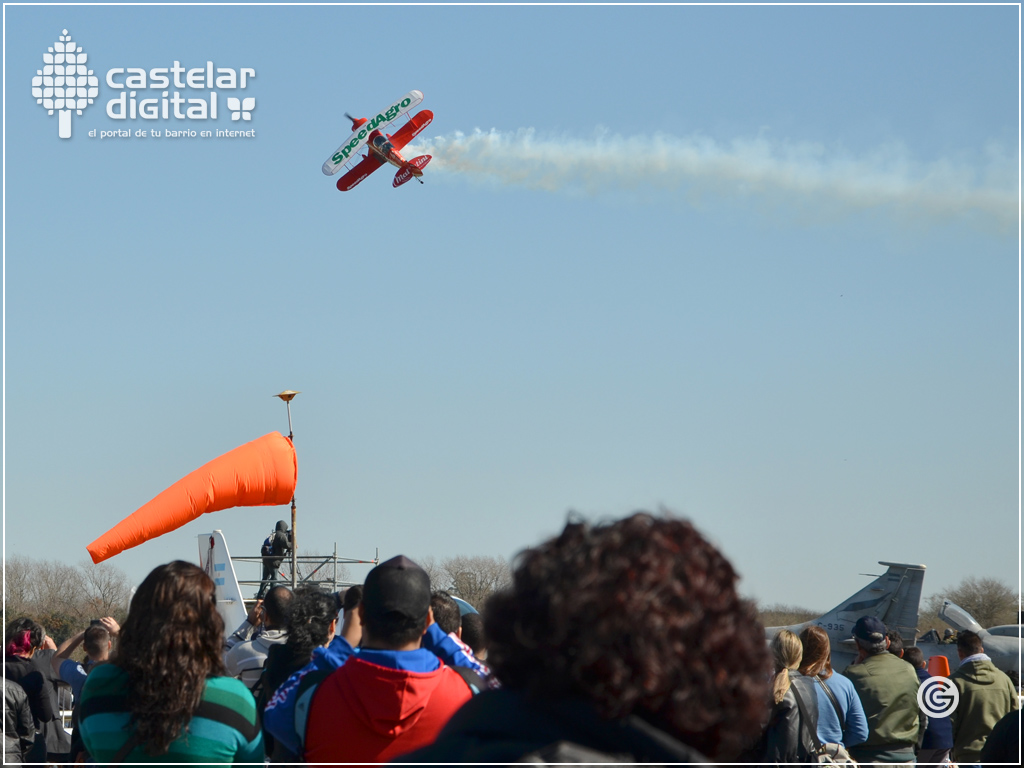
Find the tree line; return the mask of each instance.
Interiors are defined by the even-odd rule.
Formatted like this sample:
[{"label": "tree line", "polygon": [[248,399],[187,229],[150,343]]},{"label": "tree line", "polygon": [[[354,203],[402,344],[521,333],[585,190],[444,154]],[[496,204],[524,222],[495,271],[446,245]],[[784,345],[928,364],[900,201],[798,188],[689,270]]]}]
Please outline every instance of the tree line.
[{"label": "tree line", "polygon": [[110,616],[120,623],[126,617],[134,585],[125,572],[107,562],[96,565],[89,561],[85,561],[76,566],[52,560],[39,560],[19,555],[6,558],[4,565],[4,607],[7,620],[11,621],[22,616],[30,616],[40,623],[58,644],[86,628],[90,620]]},{"label": "tree line", "polygon": [[[6,559],[4,566],[5,587],[4,604],[7,621],[27,615],[40,622],[58,644],[86,627],[91,619],[111,616],[120,623],[125,619],[135,585],[124,571],[108,563],[94,564],[89,561],[74,565],[52,560],[34,559],[18,554]],[[502,557],[462,556],[439,558],[427,556],[418,561],[429,574],[434,588],[448,591],[480,609],[489,595],[511,583],[511,572],[508,562]],[[309,576],[319,563],[300,563],[300,578]],[[313,578],[328,579],[333,576],[333,564],[327,564]],[[341,581],[349,578],[348,569],[342,564],[337,575]]]},{"label": "tree line", "polygon": [[[58,643],[82,630],[91,619],[111,616],[121,623],[126,616],[134,585],[125,572],[108,563],[94,564],[86,560],[76,566],[50,560],[39,560],[15,554],[6,560],[4,566],[5,589],[4,602],[7,621],[26,615],[38,620]],[[1019,593],[1006,583],[994,578],[970,576],[922,601],[918,625],[922,633],[936,627],[940,632],[948,626],[938,616],[943,600],[948,599],[967,611],[984,627],[1019,623],[1022,606]],[[503,557],[461,556],[443,557],[426,556],[416,560],[430,575],[432,588],[448,591],[482,611],[488,597],[511,583],[511,566]],[[784,626],[810,621],[824,612],[796,606],[775,603],[758,606],[759,618],[764,626]],[[347,579],[347,569],[339,568],[339,578]],[[315,566],[306,565],[299,570],[311,570]]]},{"label": "tree line", "polygon": [[933,595],[922,601],[920,612],[919,629],[925,632],[934,627],[940,631],[949,626],[938,617],[943,601],[948,599],[965,610],[984,628],[1008,624],[1019,624],[1022,607],[1019,593],[1009,585],[997,579],[968,576],[955,586]]},{"label": "tree line", "polygon": [[509,563],[503,557],[477,556],[458,556],[439,558],[427,556],[415,561],[428,572],[433,590],[443,590],[466,601],[482,612],[487,597],[511,584],[511,569]]}]

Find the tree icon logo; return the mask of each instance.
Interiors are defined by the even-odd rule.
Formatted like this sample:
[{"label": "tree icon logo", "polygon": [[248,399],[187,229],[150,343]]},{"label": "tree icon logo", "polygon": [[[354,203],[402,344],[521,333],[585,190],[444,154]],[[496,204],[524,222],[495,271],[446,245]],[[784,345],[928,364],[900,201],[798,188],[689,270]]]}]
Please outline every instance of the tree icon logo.
[{"label": "tree icon logo", "polygon": [[88,105],[93,104],[98,94],[99,81],[92,70],[86,67],[87,55],[72,39],[65,28],[57,41],[43,54],[44,66],[32,79],[32,96],[47,110],[49,115],[58,112],[58,136],[64,140],[72,137],[71,114],[73,109],[80,116]]}]

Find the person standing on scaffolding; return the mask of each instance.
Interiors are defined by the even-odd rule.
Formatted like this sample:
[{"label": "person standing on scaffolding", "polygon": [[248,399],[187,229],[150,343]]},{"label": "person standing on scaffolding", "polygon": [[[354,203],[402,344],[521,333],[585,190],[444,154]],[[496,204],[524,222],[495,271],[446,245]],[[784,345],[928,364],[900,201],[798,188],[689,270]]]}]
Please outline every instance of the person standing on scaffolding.
[{"label": "person standing on scaffolding", "polygon": [[261,548],[261,553],[263,565],[263,570],[260,587],[255,600],[261,600],[268,589],[275,585],[280,567],[285,557],[292,550],[292,537],[286,521],[277,521],[275,532],[266,538]]}]

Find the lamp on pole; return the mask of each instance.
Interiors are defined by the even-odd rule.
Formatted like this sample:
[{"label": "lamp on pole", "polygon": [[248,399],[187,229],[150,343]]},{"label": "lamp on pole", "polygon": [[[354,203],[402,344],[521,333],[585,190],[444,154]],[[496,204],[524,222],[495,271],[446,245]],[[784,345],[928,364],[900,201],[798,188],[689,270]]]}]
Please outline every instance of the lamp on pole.
[{"label": "lamp on pole", "polygon": [[[296,526],[296,504],[294,492],[291,502],[291,520],[292,550],[291,554],[292,586],[293,591],[297,586],[297,549]],[[289,390],[285,390],[275,396],[285,402],[287,410],[289,429],[288,439],[294,444],[292,429],[292,423],[290,411],[290,401],[301,392]]]}]

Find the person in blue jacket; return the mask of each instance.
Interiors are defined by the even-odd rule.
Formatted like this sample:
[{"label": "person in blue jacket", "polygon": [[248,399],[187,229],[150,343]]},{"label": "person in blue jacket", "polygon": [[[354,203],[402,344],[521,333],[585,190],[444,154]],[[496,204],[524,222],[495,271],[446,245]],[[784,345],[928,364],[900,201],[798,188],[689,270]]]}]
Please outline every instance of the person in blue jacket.
[{"label": "person in blue jacket", "polygon": [[[311,662],[281,685],[267,704],[263,721],[265,730],[273,736],[277,745],[274,759],[284,759],[290,754],[294,761],[300,759],[304,749],[305,726],[308,716],[309,707],[316,689],[314,681],[339,668],[354,654],[359,654],[359,648],[353,647],[345,637],[339,634],[327,645],[314,649]],[[431,623],[423,638],[421,647],[432,652],[448,666],[467,669],[475,673],[489,688],[495,685],[489,669],[463,650],[463,646],[435,623]]]},{"label": "person in blue jacket", "polygon": [[[950,717],[941,717],[929,716],[921,747],[917,755],[917,764],[921,766],[936,765],[946,763],[953,746],[952,721]],[[915,670],[919,680],[922,684],[933,675],[928,674],[926,661],[920,648],[913,647],[904,649],[903,659],[909,663]]]},{"label": "person in blue jacket", "polygon": [[846,748],[864,742],[868,735],[868,724],[860,698],[849,679],[833,670],[831,664],[831,651],[828,633],[817,625],[804,628],[799,636],[803,649],[803,655],[799,670],[802,675],[813,679],[818,708],[817,736],[819,740],[832,757],[847,757]]}]

